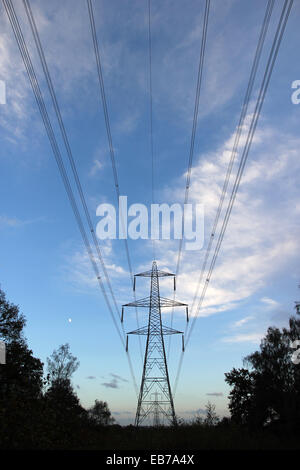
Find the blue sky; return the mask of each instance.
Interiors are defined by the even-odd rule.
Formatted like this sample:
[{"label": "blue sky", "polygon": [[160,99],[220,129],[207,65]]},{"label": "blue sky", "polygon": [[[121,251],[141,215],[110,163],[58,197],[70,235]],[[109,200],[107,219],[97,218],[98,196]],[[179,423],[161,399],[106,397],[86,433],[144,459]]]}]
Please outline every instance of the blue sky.
[{"label": "blue sky", "polygon": [[[132,422],[136,406],[136,398],[125,356],[90,266],[42,124],[15,40],[1,3],[0,78],[6,82],[7,103],[0,106],[0,157],[1,175],[0,198],[0,282],[9,299],[19,304],[27,319],[26,335],[33,352],[44,361],[58,345],[68,342],[81,363],[73,381],[83,405],[90,406],[96,398],[106,400],[120,423]],[[224,382],[224,373],[242,365],[242,358],[256,348],[269,325],[285,326],[298,296],[300,246],[299,237],[300,200],[299,196],[300,148],[299,126],[300,106],[292,103],[292,82],[300,78],[300,66],[296,53],[299,40],[300,3],[295,0],[282,43],[240,188],[209,289],[186,352],[180,381],[175,398],[176,411],[183,417],[189,417],[211,400],[220,415],[228,414],[227,403],[228,388]],[[177,282],[177,299],[191,303],[221,190],[266,4],[262,1],[212,0],[209,22],[190,195],[190,201],[203,203],[205,211],[205,246],[198,252],[183,252],[181,272]],[[78,170],[93,221],[97,224],[96,207],[102,202],[116,203],[108,145],[98,87],[86,2],[82,0],[67,0],[63,2],[31,1],[32,6]],[[147,1],[97,0],[95,4],[95,16],[121,193],[128,196],[129,204],[137,202],[149,204],[151,200],[151,163],[149,133],[149,94]],[[152,0],[153,117],[155,168],[155,198],[157,202],[183,202],[192,123],[204,4],[199,0]],[[133,300],[123,242],[116,240],[101,244],[119,306]],[[62,143],[22,3],[18,0],[14,2],[58,138]],[[128,241],[134,272],[143,271],[151,267],[151,241]],[[178,242],[163,240],[157,244],[158,267],[175,272]],[[278,0],[275,6],[254,90],[254,101],[283,2]],[[137,338],[132,337],[129,342],[136,376],[140,382],[141,360]],[[179,339],[173,339],[169,367],[173,383],[181,346]],[[136,328],[134,311],[127,311],[125,330]],[[184,312],[177,311],[174,318],[174,327],[184,329]],[[141,280],[137,285],[137,298],[147,294],[147,280]],[[171,283],[165,280],[162,287],[165,296],[172,297]],[[147,312],[141,312],[140,324],[145,323]],[[168,324],[170,316],[166,311],[164,321]],[[251,106],[245,128],[249,125]]]}]

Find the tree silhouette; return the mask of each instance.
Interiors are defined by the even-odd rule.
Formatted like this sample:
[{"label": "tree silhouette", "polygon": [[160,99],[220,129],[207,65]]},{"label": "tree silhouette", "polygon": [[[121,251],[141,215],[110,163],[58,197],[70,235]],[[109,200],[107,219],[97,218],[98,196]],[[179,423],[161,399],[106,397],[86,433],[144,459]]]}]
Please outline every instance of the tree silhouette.
[{"label": "tree silhouette", "polygon": [[54,350],[50,358],[47,358],[48,372],[48,380],[49,386],[44,396],[47,403],[55,412],[56,419],[65,419],[67,415],[77,415],[81,413],[83,409],[79,403],[79,399],[73,389],[71,382],[71,378],[73,374],[79,366],[79,362],[76,357],[71,354],[69,344],[62,345],[56,350]]},{"label": "tree silhouette", "polygon": [[19,307],[7,301],[5,294],[0,288],[0,339],[5,341],[7,343],[14,341],[19,341],[22,339],[22,335],[23,329],[26,323],[25,318],[19,311]]},{"label": "tree silhouette", "polygon": [[4,292],[0,290],[0,339],[5,340],[6,346],[6,364],[0,364],[0,442],[3,447],[20,447],[29,438],[32,428],[38,421],[39,400],[42,394],[43,374],[43,364],[39,359],[34,357],[32,352],[28,347],[23,335],[23,329],[25,325],[25,319],[23,315],[19,313],[19,308],[15,305],[7,301]]},{"label": "tree silhouette", "polygon": [[4,339],[6,344],[6,364],[0,364],[0,399],[7,403],[10,397],[15,397],[20,396],[24,402],[27,398],[33,398],[40,395],[42,388],[43,365],[41,361],[33,356],[32,352],[28,347],[23,335],[23,329],[26,323],[23,315],[19,313],[19,307],[7,301],[4,292],[0,289],[0,339]]},{"label": "tree silhouette", "polygon": [[39,359],[35,358],[28,346],[23,334],[23,329],[25,325],[25,318],[19,311],[19,307],[7,301],[4,292],[0,290],[0,339],[6,342],[6,364],[0,364],[0,449],[43,448],[81,448],[85,446],[86,441],[90,440],[92,447],[98,444],[103,431],[102,426],[110,424],[114,422],[106,402],[100,402],[96,400],[95,405],[89,412],[82,407],[78,397],[74,391],[71,382],[72,375],[80,364],[77,358],[71,354],[69,345],[65,344],[56,349],[48,360],[48,380],[43,380],[43,364]]},{"label": "tree silhouette", "polygon": [[210,402],[208,402],[205,407],[206,409],[206,415],[204,420],[204,424],[207,426],[214,426],[218,424],[219,420],[219,418],[215,412],[216,406]]},{"label": "tree silhouette", "polygon": [[289,319],[289,328],[280,329],[273,327],[269,328],[265,337],[261,340],[260,349],[244,359],[244,369],[234,369],[230,372],[225,374],[225,380],[232,388],[229,397],[230,401],[229,406],[232,418],[237,423],[255,428],[276,423],[289,432],[300,428],[300,366],[292,361],[293,350],[290,345],[296,340],[300,338],[300,319],[293,317]]},{"label": "tree silhouette", "polygon": [[245,425],[249,423],[253,412],[253,407],[255,400],[255,380],[256,374],[244,368],[239,369],[233,368],[231,372],[225,374],[226,378],[225,381],[234,388],[230,393],[229,397],[230,399],[229,407],[233,421],[239,424]]},{"label": "tree silhouette", "polygon": [[112,416],[110,410],[109,410],[107,402],[101,401],[100,401],[96,399],[94,405],[88,410],[88,414],[90,418],[94,423],[98,425],[105,426],[113,424],[115,420]]},{"label": "tree silhouette", "polygon": [[54,382],[62,381],[62,384],[71,379],[71,377],[75,371],[76,371],[80,364],[76,357],[72,355],[70,351],[70,347],[68,343],[60,346],[58,350],[54,350],[50,358],[47,358],[47,365],[50,382]]}]

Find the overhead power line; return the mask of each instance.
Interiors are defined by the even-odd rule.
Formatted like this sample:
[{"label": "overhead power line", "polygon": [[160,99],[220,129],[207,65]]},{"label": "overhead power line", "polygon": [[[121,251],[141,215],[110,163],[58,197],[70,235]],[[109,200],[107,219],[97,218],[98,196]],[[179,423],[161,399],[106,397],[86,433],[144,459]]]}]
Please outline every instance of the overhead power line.
[{"label": "overhead power line", "polygon": [[[87,0],[88,11],[89,15],[92,36],[98,76],[101,97],[104,115],[106,129],[109,146],[110,157],[113,173],[117,203],[120,211],[119,201],[120,193],[119,184],[114,152],[110,123],[103,77],[102,71],[101,58],[100,54],[95,23],[92,1],[91,0]],[[133,288],[134,279],[131,260],[127,240],[125,237],[124,242],[131,283]],[[124,220],[123,214],[120,212],[120,217],[123,233],[125,233]],[[135,310],[137,327],[139,328],[139,322],[137,309]],[[139,337],[139,343],[141,359],[143,361],[141,342]],[[134,291],[134,298],[136,301],[136,295]]]},{"label": "overhead power line", "polygon": [[[188,166],[185,189],[185,194],[184,201],[182,222],[181,233],[181,237],[179,241],[179,245],[177,261],[175,273],[177,277],[179,273],[182,251],[183,244],[184,222],[184,212],[185,206],[188,202],[189,196],[190,183],[192,167],[193,163],[195,140],[196,133],[197,127],[199,104],[203,72],[204,59],[207,36],[208,21],[209,15],[210,4],[210,0],[206,0],[203,21],[202,35],[199,60],[196,91],[195,99],[193,120],[191,138],[189,154]],[[171,327],[173,326],[174,308],[171,313]],[[171,336],[169,340],[168,351],[168,357],[170,353],[171,343]],[[176,294],[174,290],[173,299],[174,301]]]},{"label": "overhead power line", "polygon": [[48,87],[59,125],[68,157],[77,188],[83,208],[93,241],[105,278],[117,313],[121,320],[121,316],[117,304],[108,273],[101,251],[98,239],[97,239],[84,194],[76,166],[63,120],[53,84],[46,60],[38,31],[29,0],[23,0],[23,3],[33,36],[46,79]]},{"label": "overhead power line", "polygon": [[[285,0],[285,1],[276,32],[270,53],[257,100],[254,112],[252,116],[251,122],[238,171],[225,216],[219,236],[216,248],[213,256],[204,288],[205,293],[211,276],[224,236],[232,210],[235,199],[244,170],[246,162],[260,115],[263,104],[270,80],[284,32],[289,15],[294,0]],[[198,304],[196,313],[191,324],[189,335],[187,341],[188,342],[195,322],[203,301],[204,296],[203,293]]]},{"label": "overhead power line", "polygon": [[[197,307],[197,309],[188,332],[187,337],[186,345],[188,344],[207,290],[215,265],[216,261],[225,233],[236,196],[247,159],[262,107],[279,49],[293,2],[293,0],[285,0],[270,52],[257,99],[255,109],[252,118],[246,141],[232,191],[216,246],[210,265],[199,301]],[[181,354],[174,389],[176,390],[182,366],[183,358],[183,354]]]},{"label": "overhead power line", "polygon": [[233,146],[229,163],[220,198],[209,241],[199,277],[191,308],[191,312],[193,312],[195,304],[199,294],[200,285],[201,285],[208,260],[216,232],[222,209],[233,167],[236,155],[237,155],[241,135],[243,130],[245,119],[247,115],[248,107],[260,59],[265,39],[274,5],[274,0],[268,0],[267,6],[261,29],[257,46],[244,99],[244,100],[236,132]]},{"label": "overhead power line", "polygon": [[[98,284],[101,290],[121,343],[126,352],[126,347],[125,342],[120,330],[108,297],[96,262],[84,227],[70,183],[54,133],[45,104],[41,91],[24,37],[11,0],[2,0],[22,57],[35,97],[50,143],[66,191],[77,223],[93,269],[97,279]],[[134,386],[137,394],[137,387],[130,356],[126,353]]]},{"label": "overhead power line", "polygon": [[[148,0],[148,27],[149,61],[149,89],[150,111],[150,141],[151,163],[151,198],[153,205],[155,200],[154,195],[155,188],[154,179],[154,155],[153,132],[153,114],[152,81],[152,49],[151,26],[151,0]],[[155,246],[155,241],[153,238],[152,242],[153,256],[154,261],[156,257]]]},{"label": "overhead power line", "polygon": [[[95,248],[112,298],[116,311],[121,321],[121,316],[117,304],[108,273],[101,251],[98,239],[97,239],[84,194],[76,166],[71,148],[63,120],[55,91],[45,56],[43,48],[29,0],[23,0],[23,3],[33,36],[45,76],[48,87],[59,125],[70,164],[80,198],[86,218],[92,237]],[[125,336],[124,325],[121,323],[124,338]]]}]

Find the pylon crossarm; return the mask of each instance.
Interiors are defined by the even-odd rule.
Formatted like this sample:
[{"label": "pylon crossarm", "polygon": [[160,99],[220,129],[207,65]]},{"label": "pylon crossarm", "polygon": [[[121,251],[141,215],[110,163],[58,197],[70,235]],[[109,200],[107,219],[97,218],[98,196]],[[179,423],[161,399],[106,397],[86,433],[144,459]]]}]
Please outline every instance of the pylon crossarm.
[{"label": "pylon crossarm", "polygon": [[159,404],[155,403],[151,405],[153,406],[149,406],[147,410],[144,413],[144,418],[145,418],[155,410],[155,407],[157,407],[159,411],[169,419],[170,419],[170,416]]},{"label": "pylon crossarm", "polygon": [[129,334],[142,335],[147,335],[148,333],[148,326],[144,326],[146,327],[142,327],[136,330],[134,330],[130,332],[126,333],[129,335]]},{"label": "pylon crossarm", "polygon": [[183,332],[178,330],[176,330],[172,328],[164,326],[162,326],[162,331],[163,335],[168,335],[179,334],[183,334]]},{"label": "pylon crossarm", "polygon": [[[151,299],[150,297],[146,297],[146,298],[139,299],[133,302],[128,303],[123,305],[122,308],[127,307],[149,307],[153,305],[153,303],[151,303]],[[160,307],[180,307],[182,306],[186,307],[189,306],[185,303],[162,297],[160,297]]]},{"label": "pylon crossarm", "polygon": [[125,304],[121,307],[150,307],[150,297],[146,297],[127,304]]},{"label": "pylon crossarm", "polygon": [[[167,277],[174,276],[175,278],[175,274],[167,272],[161,270],[157,270],[156,272],[158,277]],[[151,277],[153,274],[152,270],[149,270],[144,272],[136,274],[135,273],[135,277]]]},{"label": "pylon crossarm", "polygon": [[187,307],[188,305],[188,304],[177,301],[171,299],[165,298],[160,296],[160,307],[174,307],[179,306],[177,307],[183,306]]},{"label": "pylon crossarm", "polygon": [[154,400],[149,401],[145,400],[142,402],[146,405],[150,405],[154,403],[157,403],[159,406],[159,404],[164,405],[168,405],[169,403],[169,401],[165,400],[166,401],[160,400],[155,400],[155,402],[152,401]]},{"label": "pylon crossarm", "polygon": [[[162,326],[162,331],[163,335],[183,334],[183,332],[175,329],[164,326]],[[145,326],[127,333],[129,336],[129,334],[136,335],[148,335],[148,326]],[[157,335],[157,336],[161,334],[161,329],[159,328],[153,328],[151,329],[151,333],[153,336]]]},{"label": "pylon crossarm", "polygon": [[[158,406],[160,413],[162,413],[171,423],[172,421],[172,413],[165,411],[162,407]],[[153,411],[154,407],[148,408],[144,413],[142,420],[145,420],[149,415],[149,414],[153,413]]]},{"label": "pylon crossarm", "polygon": [[168,393],[168,386],[167,388],[159,381],[157,382],[156,382],[158,386],[161,390],[164,395],[168,398],[169,398]]},{"label": "pylon crossarm", "polygon": [[158,386],[164,394],[169,391],[168,390],[164,385],[166,385],[166,379],[165,379],[161,377],[145,377],[144,389],[144,393],[147,394],[149,394],[154,385],[155,384],[159,385]]}]

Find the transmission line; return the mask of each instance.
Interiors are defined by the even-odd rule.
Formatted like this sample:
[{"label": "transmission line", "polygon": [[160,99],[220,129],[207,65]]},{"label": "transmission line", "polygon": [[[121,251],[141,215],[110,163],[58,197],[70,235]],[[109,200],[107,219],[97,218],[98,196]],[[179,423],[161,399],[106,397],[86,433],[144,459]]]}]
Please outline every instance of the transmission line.
[{"label": "transmission line", "polygon": [[[153,133],[153,110],[152,87],[152,50],[151,27],[151,0],[148,0],[148,27],[149,59],[149,90],[150,112],[150,141],[151,163],[151,186],[152,204],[154,204],[154,156]],[[155,240],[153,238],[152,240],[153,260],[157,259],[156,258],[155,245]]]},{"label": "transmission line", "polygon": [[[207,275],[206,279],[197,308],[196,313],[193,318],[193,320],[188,333],[186,344],[188,344],[194,327],[208,287],[216,261],[225,233],[236,196],[249,152],[260,114],[272,73],[287,22],[293,2],[293,0],[285,0],[270,52],[257,99],[255,109],[252,118],[246,141],[232,191],[231,195],[216,246]],[[181,356],[175,381],[174,391],[176,390],[182,366],[183,358],[183,353]]]},{"label": "transmission line", "polygon": [[200,288],[210,253],[214,239],[218,224],[227,190],[239,144],[244,124],[245,119],[247,115],[248,107],[260,59],[265,39],[274,5],[274,0],[268,0],[267,6],[256,50],[254,59],[251,70],[246,92],[239,120],[229,163],[220,198],[218,207],[206,252],[193,299],[191,310],[193,313],[194,306],[199,293]]},{"label": "transmission line", "polygon": [[29,0],[23,0],[23,3],[25,10],[36,46],[46,79],[48,87],[59,125],[70,164],[84,211],[90,231],[92,235],[93,241],[109,289],[117,314],[121,320],[121,317],[113,291],[107,270],[95,232],[88,209],[76,166],[63,120],[51,77],[47,64],[40,38]]},{"label": "transmission line", "polygon": [[[84,227],[71,186],[54,133],[45,104],[37,78],[34,69],[26,44],[24,37],[11,0],[2,0],[16,39],[33,91],[45,128],[59,171],[77,223],[93,269],[97,279],[98,284],[101,290],[108,308],[122,345],[126,351],[125,342],[120,330],[108,297],[97,265]],[[126,353],[132,378],[136,393],[138,393],[137,387],[132,365],[131,359],[128,353]]]},{"label": "transmission line", "polygon": [[[109,116],[105,91],[100,54],[96,30],[93,8],[91,0],[87,0],[88,10],[91,29],[93,43],[96,62],[98,78],[99,83],[104,116],[107,135],[111,162],[113,173],[116,194],[118,207],[120,212],[119,200],[120,193],[118,177],[114,153],[114,150],[111,132]],[[128,239],[124,238],[125,249],[132,287],[133,287],[134,279],[131,261],[129,251],[127,240]],[[123,214],[120,213],[120,217],[122,226],[123,234],[125,231]],[[143,363],[143,356],[142,351],[141,340],[139,337],[139,344],[141,359]],[[137,309],[135,309],[137,326],[139,329],[139,322]],[[134,298],[136,302],[136,295],[134,290]]]},{"label": "transmission line", "polygon": [[[184,223],[184,214],[185,206],[188,202],[192,167],[194,154],[194,148],[196,132],[197,128],[198,114],[200,94],[202,81],[204,59],[207,35],[208,21],[209,16],[210,0],[206,0],[203,22],[202,35],[199,60],[197,82],[195,99],[193,121],[191,138],[189,154],[188,167],[185,189],[185,194],[184,201],[182,222],[181,233],[181,237],[179,241],[179,245],[176,269],[175,272],[176,276],[178,276],[179,272],[182,250],[183,245]],[[171,314],[171,329],[173,325],[174,307]],[[170,337],[168,347],[168,357],[170,353],[171,343],[171,335]],[[173,299],[174,301],[176,293],[174,290]]]},{"label": "transmission line", "polygon": [[[60,109],[51,77],[47,64],[40,38],[29,0],[23,0],[23,3],[38,52],[52,100],[56,115],[62,135],[64,143],[76,185],[92,237],[95,248],[111,295],[115,308],[115,309],[121,321],[121,316],[117,304],[108,273],[101,251],[98,239],[97,239],[85,198],[71,148],[62,117]],[[125,331],[123,323],[121,325],[123,331],[123,335],[125,338]]]}]

